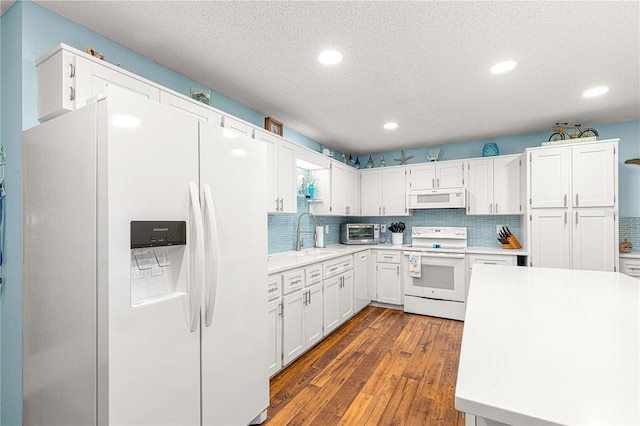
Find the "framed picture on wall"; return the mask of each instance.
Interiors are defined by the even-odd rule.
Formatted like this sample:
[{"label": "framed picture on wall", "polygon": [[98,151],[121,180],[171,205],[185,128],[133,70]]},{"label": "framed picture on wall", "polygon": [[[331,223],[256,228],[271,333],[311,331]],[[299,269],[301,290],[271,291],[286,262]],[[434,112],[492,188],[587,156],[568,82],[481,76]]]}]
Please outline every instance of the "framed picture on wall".
[{"label": "framed picture on wall", "polygon": [[210,105],[211,97],[211,90],[204,88],[195,86],[191,86],[190,89],[191,97],[194,99],[207,105]]},{"label": "framed picture on wall", "polygon": [[265,129],[278,135],[283,136],[283,124],[280,122],[270,117],[266,117],[265,120]]}]

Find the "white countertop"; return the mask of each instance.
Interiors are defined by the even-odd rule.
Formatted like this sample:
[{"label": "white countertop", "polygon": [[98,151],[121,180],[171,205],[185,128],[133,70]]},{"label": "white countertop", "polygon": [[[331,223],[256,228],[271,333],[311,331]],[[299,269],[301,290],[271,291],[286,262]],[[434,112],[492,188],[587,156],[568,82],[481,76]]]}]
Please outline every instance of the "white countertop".
[{"label": "white countertop", "polygon": [[511,255],[515,256],[522,255],[526,256],[529,253],[524,249],[504,249],[500,247],[489,247],[473,246],[469,246],[465,249],[465,253],[470,254],[490,254]]},{"label": "white countertop", "polygon": [[454,405],[458,410],[509,424],[629,425],[640,423],[640,287],[637,280],[620,273],[488,265],[474,265],[468,298]]},{"label": "white countertop", "polygon": [[627,253],[620,253],[619,256],[621,258],[635,258],[640,259],[640,251],[634,250],[634,251]]}]

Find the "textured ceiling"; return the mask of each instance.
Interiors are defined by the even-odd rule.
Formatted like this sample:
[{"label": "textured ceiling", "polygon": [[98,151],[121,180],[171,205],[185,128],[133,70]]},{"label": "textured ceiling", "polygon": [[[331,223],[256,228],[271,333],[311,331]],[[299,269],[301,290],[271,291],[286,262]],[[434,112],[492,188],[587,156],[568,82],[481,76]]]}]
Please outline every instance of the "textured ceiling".
[{"label": "textured ceiling", "polygon": [[17,1],[13,0],[0,0],[0,16],[4,15],[4,13]]},{"label": "textured ceiling", "polygon": [[[274,117],[296,131],[336,149],[356,153],[376,152],[552,130],[555,121],[580,122],[591,125],[640,119],[640,1],[513,2],[509,1],[442,2],[420,1],[407,2],[173,1],[36,1],[41,5],[129,48],[267,116]],[[340,65],[329,68],[317,64],[316,56],[324,47],[342,50],[345,59]],[[509,74],[498,76],[488,73],[489,66],[506,59],[517,59],[518,67]],[[612,88],[603,98],[583,99],[583,90],[602,83]],[[392,119],[401,125],[395,132],[384,131],[381,125]]]}]

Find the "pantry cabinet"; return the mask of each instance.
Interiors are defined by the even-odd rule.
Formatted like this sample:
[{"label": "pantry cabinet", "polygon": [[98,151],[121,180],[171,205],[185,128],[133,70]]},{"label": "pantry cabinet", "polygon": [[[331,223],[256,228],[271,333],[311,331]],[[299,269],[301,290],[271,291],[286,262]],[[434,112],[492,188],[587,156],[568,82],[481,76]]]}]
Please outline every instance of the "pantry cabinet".
[{"label": "pantry cabinet", "polygon": [[395,167],[361,170],[361,210],[363,216],[404,216],[410,214],[407,205],[406,180],[406,168],[400,166]]},{"label": "pantry cabinet", "polygon": [[402,277],[401,270],[401,251],[381,250],[376,250],[376,281],[377,287],[376,302],[398,305],[402,305],[403,301]]},{"label": "pantry cabinet", "polygon": [[464,176],[464,161],[445,161],[441,162],[436,162],[424,163],[408,166],[408,190],[419,190],[439,188],[459,188],[464,186],[465,179]]},{"label": "pantry cabinet", "polygon": [[266,131],[254,129],[254,138],[263,141],[267,148],[267,191],[268,195],[267,204],[267,211],[277,213],[297,213],[296,164],[295,145],[284,140],[273,134]]},{"label": "pantry cabinet", "polygon": [[521,154],[512,156],[503,156],[487,158],[472,159],[468,161],[467,170],[468,175],[467,182],[468,195],[467,214],[472,215],[507,215],[522,214],[521,193],[520,189],[521,181]]},{"label": "pantry cabinet", "polygon": [[617,149],[618,139],[555,147],[530,148],[525,151],[528,162],[527,182],[528,200],[528,234],[530,238],[530,265],[535,266],[610,271],[618,270],[618,227],[616,217],[617,210],[618,170]]}]

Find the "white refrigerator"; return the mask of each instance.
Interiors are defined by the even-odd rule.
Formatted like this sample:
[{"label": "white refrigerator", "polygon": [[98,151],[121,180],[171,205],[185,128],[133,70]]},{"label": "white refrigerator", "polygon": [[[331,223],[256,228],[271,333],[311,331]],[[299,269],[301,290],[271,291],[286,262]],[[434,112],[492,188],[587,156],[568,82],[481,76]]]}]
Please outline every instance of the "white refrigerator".
[{"label": "white refrigerator", "polygon": [[104,99],[23,132],[23,404],[24,424],[129,425],[243,425],[264,420],[269,402],[266,280],[267,272],[266,149],[259,141],[237,134],[111,86]]}]

